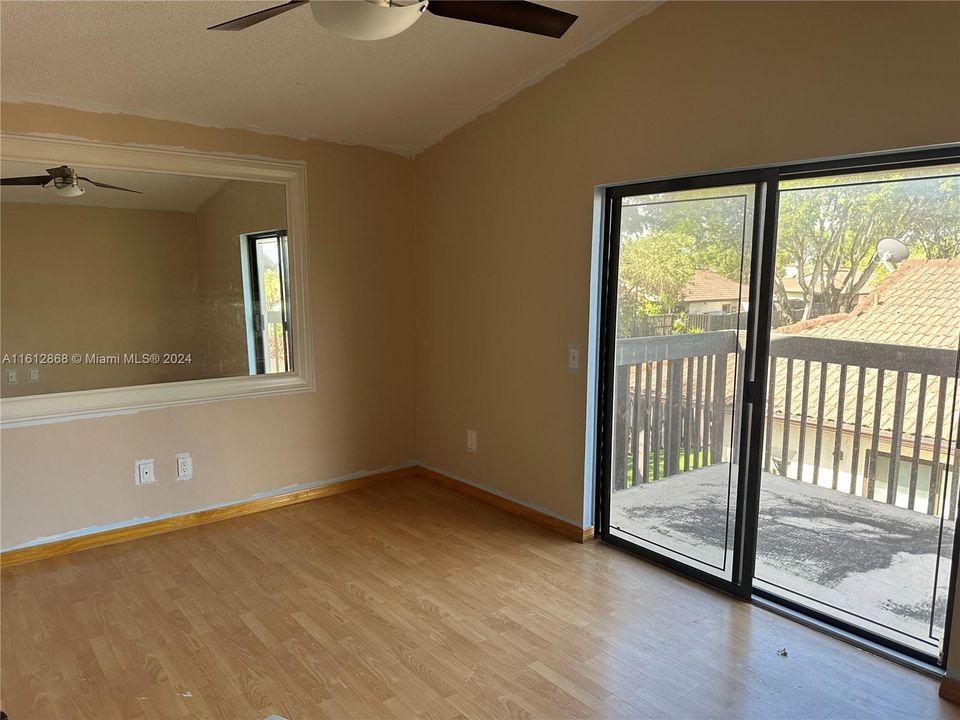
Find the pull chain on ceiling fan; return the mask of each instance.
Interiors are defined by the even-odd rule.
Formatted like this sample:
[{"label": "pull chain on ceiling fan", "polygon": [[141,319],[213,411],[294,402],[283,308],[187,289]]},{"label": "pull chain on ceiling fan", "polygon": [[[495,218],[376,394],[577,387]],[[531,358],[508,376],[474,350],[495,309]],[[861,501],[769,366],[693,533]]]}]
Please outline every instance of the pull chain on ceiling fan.
[{"label": "pull chain on ceiling fan", "polygon": [[375,40],[390,37],[406,30],[426,12],[445,18],[495,26],[559,39],[577,19],[575,15],[523,0],[425,0],[406,2],[399,0],[352,0],[348,2],[311,2],[307,0],[291,0],[286,3],[212,26],[207,29],[234,31],[242,30],[308,3],[318,24],[342,36],[362,40]]}]

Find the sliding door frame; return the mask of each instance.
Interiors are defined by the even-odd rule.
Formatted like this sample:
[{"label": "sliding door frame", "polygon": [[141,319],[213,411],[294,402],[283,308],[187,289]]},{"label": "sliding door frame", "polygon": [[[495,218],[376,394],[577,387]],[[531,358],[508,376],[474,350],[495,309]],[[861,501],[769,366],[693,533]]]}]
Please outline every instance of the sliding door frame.
[{"label": "sliding door frame", "polygon": [[[938,658],[781,597],[764,589],[753,589],[758,531],[767,380],[776,249],[779,181],[874,171],[895,170],[960,162],[960,143],[923,148],[846,156],[601,186],[603,197],[601,224],[600,309],[597,331],[598,375],[595,440],[594,514],[599,539],[749,602],[758,597],[860,639],[866,649],[885,650],[943,668],[947,661],[960,560],[960,512],[954,524],[954,539],[945,624]],[[621,208],[622,198],[630,196],[754,183],[756,189],[751,244],[750,299],[747,322],[747,340],[743,365],[738,484],[733,557],[733,573],[730,581],[614,536],[610,531],[610,509],[608,499],[611,495],[614,378]],[[947,478],[952,470],[959,479],[956,454],[960,448],[960,429],[952,428],[956,441],[944,471]]]},{"label": "sliding door frame", "polygon": [[[756,530],[747,519],[748,508],[759,505],[759,485],[753,489],[750,482],[753,452],[747,445],[762,442],[762,390],[766,372],[764,363],[756,363],[757,351],[767,352],[770,330],[760,321],[772,298],[772,281],[760,282],[765,245],[775,246],[767,234],[776,228],[776,194],[769,191],[776,186],[775,169],[757,169],[690,176],[605,187],[604,204],[599,357],[600,379],[598,386],[598,474],[596,504],[598,534],[602,540],[635,553],[728,593],[747,599],[752,595],[752,559],[756,542]],[[748,429],[738,446],[737,502],[735,511],[731,579],[727,580],[676,559],[630,542],[610,533],[609,482],[612,462],[613,406],[616,336],[616,317],[619,258],[621,206],[624,197],[744,185],[754,186],[754,200],[750,242],[750,292],[747,323],[748,332],[739,387],[742,391],[739,422],[731,425]],[[765,301],[761,296],[765,284],[769,295]]]}]

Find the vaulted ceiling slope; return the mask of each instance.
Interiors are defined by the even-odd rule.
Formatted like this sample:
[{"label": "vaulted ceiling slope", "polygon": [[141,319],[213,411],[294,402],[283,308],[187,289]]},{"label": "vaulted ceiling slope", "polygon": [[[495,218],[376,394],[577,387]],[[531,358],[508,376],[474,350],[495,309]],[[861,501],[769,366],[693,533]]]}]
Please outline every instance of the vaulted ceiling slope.
[{"label": "vaulted ceiling slope", "polygon": [[386,41],[366,42],[343,39],[319,27],[307,8],[297,9],[242,32],[209,32],[206,26],[277,4],[279,0],[248,2],[84,2],[49,0],[42,2],[0,2],[0,99],[13,102],[38,102],[90,110],[129,113],[219,127],[234,127],[376,147],[411,156],[421,151],[658,5],[654,2],[544,2],[581,17],[560,40],[426,15],[407,31]]}]

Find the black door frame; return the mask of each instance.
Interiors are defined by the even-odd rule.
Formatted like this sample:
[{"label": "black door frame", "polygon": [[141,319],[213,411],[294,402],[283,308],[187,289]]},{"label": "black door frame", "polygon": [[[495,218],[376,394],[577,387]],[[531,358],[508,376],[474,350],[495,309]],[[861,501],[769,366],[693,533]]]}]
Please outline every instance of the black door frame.
[{"label": "black door frame", "polygon": [[[775,186],[775,176],[768,168],[710,174],[620,185],[606,188],[604,206],[605,212],[602,281],[600,364],[601,368],[598,448],[600,478],[610,479],[612,454],[606,450],[612,439],[612,414],[614,385],[615,323],[617,296],[617,277],[621,202],[624,197],[720,187],[750,185],[754,186],[754,207],[750,243],[751,278],[758,278],[766,233],[776,225],[776,199],[768,200],[768,189]],[[752,572],[744,574],[753,564],[747,561],[756,542],[756,531],[742,521],[751,502],[759,504],[759,487],[752,491],[748,483],[751,454],[746,442],[741,441],[739,447],[736,508],[734,527],[731,580],[725,579],[675,559],[633,544],[610,533],[610,512],[602,482],[596,483],[599,537],[605,541],[682,572],[725,592],[748,599],[752,592]],[[757,350],[766,350],[766,343],[757,333],[758,329],[769,338],[769,329],[759,322],[762,305],[759,284],[751,281],[747,323],[749,330],[744,354],[740,427],[750,429],[756,421],[762,422],[762,415],[752,411],[765,376],[765,364],[754,362]],[[758,433],[748,431],[750,436],[759,438]]]},{"label": "black door frame", "polygon": [[258,240],[276,238],[278,245],[278,264],[281,298],[281,308],[286,364],[285,372],[289,372],[293,369],[290,351],[289,332],[289,297],[287,251],[287,229],[276,230],[245,234],[247,246],[247,261],[250,278],[250,289],[251,295],[255,361],[257,374],[266,374],[266,349],[263,337],[263,328],[262,299],[260,295],[260,269],[257,253]]},{"label": "black door frame", "polygon": [[[596,417],[594,505],[596,535],[604,541],[749,602],[755,595],[864,640],[871,645],[942,667],[947,663],[960,553],[960,514],[955,522],[950,579],[941,654],[937,658],[768,592],[753,587],[760,499],[760,475],[753,470],[762,464],[767,364],[771,330],[779,186],[780,180],[808,178],[944,164],[960,162],[960,143],[912,150],[875,153],[664,178],[602,186],[600,306],[598,330],[598,373]],[[610,509],[606,498],[611,480],[614,365],[616,335],[617,279],[621,199],[630,196],[753,183],[756,189],[751,244],[750,300],[747,321],[748,332],[744,356],[740,424],[739,464],[732,579],[728,581],[682,562],[613,536],[610,532]],[[955,456],[960,445],[960,431],[956,430]],[[946,478],[950,473],[952,457],[947,457]]]}]

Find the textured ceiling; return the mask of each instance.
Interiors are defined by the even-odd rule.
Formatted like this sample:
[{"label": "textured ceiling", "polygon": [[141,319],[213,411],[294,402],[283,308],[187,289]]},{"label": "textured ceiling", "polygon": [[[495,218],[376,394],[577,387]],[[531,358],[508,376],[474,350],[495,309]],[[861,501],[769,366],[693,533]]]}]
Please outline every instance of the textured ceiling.
[{"label": "textured ceiling", "polygon": [[25,2],[6,0],[0,3],[0,98],[9,101],[35,101],[93,110],[125,112],[220,127],[240,127],[301,137],[314,137],[414,154],[429,146],[658,4],[647,2],[544,2],[581,16],[561,40],[426,15],[402,35],[376,42],[359,42],[338,37],[317,26],[308,7],[298,8],[243,32],[209,32],[206,26],[280,3],[272,0],[261,2],[128,1],[124,2]]},{"label": "textured ceiling", "polygon": [[[40,186],[4,186],[0,192],[0,201],[132,209],[146,209],[185,212],[194,212],[228,181],[222,179],[108,169],[101,169],[72,165],[79,175],[89,177],[98,182],[139,190],[142,194],[131,193],[97,187],[82,181],[86,194],[73,198],[63,197],[52,190],[52,186],[47,188]],[[0,177],[11,177],[45,175],[45,167],[52,165],[9,161],[0,161]],[[71,164],[69,158],[64,158],[63,163]]]}]

